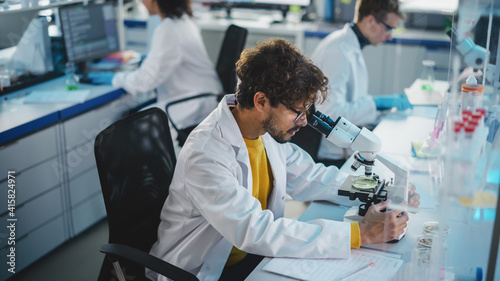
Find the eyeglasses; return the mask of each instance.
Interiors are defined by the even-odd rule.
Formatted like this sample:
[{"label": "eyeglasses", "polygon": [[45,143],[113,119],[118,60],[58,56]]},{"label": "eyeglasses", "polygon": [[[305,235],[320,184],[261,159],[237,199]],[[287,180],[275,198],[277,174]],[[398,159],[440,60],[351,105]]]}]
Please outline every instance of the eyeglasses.
[{"label": "eyeglasses", "polygon": [[294,122],[295,122],[305,114],[307,114],[309,110],[313,104],[314,103],[309,104],[306,108],[305,110],[301,111],[295,109],[291,107],[288,107],[285,103],[281,102],[284,105],[290,110],[297,114],[297,115],[293,121]]},{"label": "eyeglasses", "polygon": [[380,23],[384,25],[386,31],[389,32],[393,32],[391,31],[395,28],[389,25],[383,20],[382,19],[382,18],[378,16],[376,12],[372,11],[371,14],[375,19],[378,23]]}]

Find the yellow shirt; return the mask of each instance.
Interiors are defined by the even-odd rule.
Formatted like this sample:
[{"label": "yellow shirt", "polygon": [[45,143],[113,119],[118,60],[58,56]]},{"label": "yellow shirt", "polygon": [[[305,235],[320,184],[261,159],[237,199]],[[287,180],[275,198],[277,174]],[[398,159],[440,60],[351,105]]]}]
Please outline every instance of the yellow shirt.
[{"label": "yellow shirt", "polygon": [[[251,167],[253,183],[252,184],[252,196],[258,199],[261,204],[262,209],[266,209],[269,195],[270,195],[272,189],[273,177],[271,168],[269,164],[266,152],[261,137],[254,140],[244,139],[246,145],[249,153],[249,158]],[[235,264],[243,259],[248,254],[245,252],[240,250],[235,247],[233,247],[227,262],[226,261],[226,266]]]},{"label": "yellow shirt", "polygon": [[358,222],[352,222],[351,225],[351,244],[350,242],[351,248],[360,248],[360,242],[361,244],[360,238],[361,240],[360,234],[360,230]]},{"label": "yellow shirt", "polygon": [[[271,168],[268,161],[261,137],[257,138],[259,139],[253,140],[244,139],[246,145],[248,149],[253,181],[252,191],[252,195],[260,201],[263,210],[267,208],[267,201],[272,189],[273,176]],[[226,266],[234,265],[243,259],[247,254],[246,252],[242,251],[235,247],[233,247],[226,263]],[[360,248],[360,232],[359,225],[356,221],[351,224],[351,248]]]}]

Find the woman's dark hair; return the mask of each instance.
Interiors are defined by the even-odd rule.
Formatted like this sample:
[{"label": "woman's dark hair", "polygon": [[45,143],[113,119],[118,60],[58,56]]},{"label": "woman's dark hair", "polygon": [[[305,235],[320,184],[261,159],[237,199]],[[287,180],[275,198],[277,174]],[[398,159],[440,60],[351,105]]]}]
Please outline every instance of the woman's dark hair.
[{"label": "woman's dark hair", "polygon": [[328,79],[317,66],[314,65],[311,60],[306,57],[295,46],[282,39],[273,38],[264,42],[260,42],[254,47],[243,51],[240,58],[236,64],[236,73],[240,80],[237,87],[236,94],[236,98],[239,105],[248,109],[254,107],[253,97],[258,91],[263,92],[270,101],[271,106],[276,107],[278,103],[282,103],[290,107],[295,107],[297,102],[303,102],[305,106],[312,102],[321,102],[325,99],[328,86]]},{"label": "woman's dark hair", "polygon": [[191,0],[156,0],[158,4],[158,6],[161,12],[165,17],[174,19],[176,18],[180,18],[185,13],[191,17],[193,16],[191,6]]}]

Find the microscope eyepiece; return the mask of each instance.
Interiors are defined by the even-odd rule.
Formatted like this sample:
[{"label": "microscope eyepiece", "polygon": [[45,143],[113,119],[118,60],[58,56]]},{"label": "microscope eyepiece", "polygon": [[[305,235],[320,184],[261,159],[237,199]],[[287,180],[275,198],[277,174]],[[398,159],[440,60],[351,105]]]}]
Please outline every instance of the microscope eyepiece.
[{"label": "microscope eyepiece", "polygon": [[331,132],[336,123],[330,118],[319,111],[317,111],[313,113],[307,118],[308,121],[308,125],[315,129],[316,130],[326,136],[328,136]]}]

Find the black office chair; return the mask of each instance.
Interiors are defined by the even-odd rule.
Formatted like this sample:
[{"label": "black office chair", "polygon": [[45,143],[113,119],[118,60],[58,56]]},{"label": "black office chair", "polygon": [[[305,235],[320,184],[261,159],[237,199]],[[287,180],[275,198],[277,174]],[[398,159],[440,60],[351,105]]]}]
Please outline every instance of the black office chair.
[{"label": "black office chair", "polygon": [[99,276],[98,281],[123,280],[123,275],[127,276],[127,280],[147,280],[144,275],[146,267],[174,280],[198,280],[195,275],[148,254],[152,246],[156,242],[161,210],[169,192],[169,188],[173,175],[176,159],[166,113],[158,108],[152,108],[147,110],[135,113],[116,122],[98,134],[95,141],[94,149],[97,166],[108,219],[109,231],[109,244],[101,246],[100,251],[106,254]]},{"label": "black office chair", "polygon": [[315,162],[319,162],[318,159],[318,151],[321,139],[323,135],[308,125],[304,127],[300,128],[300,130],[292,137],[291,142],[296,144],[299,146],[311,155]]},{"label": "black office chair", "polygon": [[219,102],[225,94],[233,93],[236,91],[237,77],[235,71],[235,65],[239,58],[245,46],[248,30],[244,28],[231,24],[227,29],[220,50],[216,66],[216,70],[223,87],[223,93],[205,93],[185,98],[168,103],[165,110],[170,119],[172,126],[178,133],[177,139],[181,147],[186,140],[189,134],[197,125],[193,125],[186,128],[178,128],[170,117],[169,110],[174,105],[195,99],[205,98],[217,99]]},{"label": "black office chair", "polygon": [[[315,162],[318,162],[318,151],[321,139],[323,135],[308,125],[304,127],[300,128],[300,130],[292,137],[291,142],[296,144],[310,154]],[[309,111],[315,112],[315,107],[313,104]]]}]

